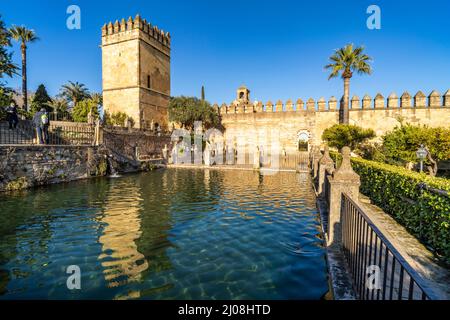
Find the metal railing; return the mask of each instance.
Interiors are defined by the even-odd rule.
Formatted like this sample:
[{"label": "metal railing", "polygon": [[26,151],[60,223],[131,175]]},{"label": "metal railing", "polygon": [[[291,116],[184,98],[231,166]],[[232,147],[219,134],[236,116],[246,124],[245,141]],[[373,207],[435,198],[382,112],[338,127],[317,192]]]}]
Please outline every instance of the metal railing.
[{"label": "metal railing", "polygon": [[170,136],[172,133],[172,131],[164,128],[159,128],[152,129],[145,127],[136,128],[132,127],[118,126],[108,125],[104,124],[103,126],[104,130],[106,130],[112,133],[131,133],[140,134],[144,133],[148,135],[159,136]]},{"label": "metal railing", "polygon": [[[94,141],[94,134],[95,130],[94,127],[86,124],[75,124],[77,123],[65,124],[61,123],[53,124],[50,122],[48,129],[48,136],[44,144],[53,145],[92,145]],[[36,128],[31,121],[19,121],[16,128],[10,129],[7,122],[0,122],[0,145],[35,145],[39,144]]]},{"label": "metal railing", "polygon": [[341,203],[341,226],[343,251],[352,277],[354,288],[361,300],[432,300],[437,299],[419,274],[413,269],[392,244],[374,224],[356,203],[343,193]]},{"label": "metal railing", "polygon": [[51,121],[64,121],[73,122],[72,114],[70,112],[66,111],[61,111],[59,112],[50,112],[48,113],[50,122]]}]

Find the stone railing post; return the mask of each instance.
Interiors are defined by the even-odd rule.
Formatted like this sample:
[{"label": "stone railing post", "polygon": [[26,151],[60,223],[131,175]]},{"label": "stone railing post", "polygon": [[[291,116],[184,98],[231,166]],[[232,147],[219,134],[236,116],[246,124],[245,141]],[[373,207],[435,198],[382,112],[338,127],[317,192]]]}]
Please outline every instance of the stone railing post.
[{"label": "stone railing post", "polygon": [[314,179],[317,177],[319,165],[319,161],[322,156],[322,154],[320,151],[320,146],[313,146],[312,148],[311,163],[311,167],[313,171],[313,177]]},{"label": "stone railing post", "polygon": [[359,175],[353,171],[350,160],[350,148],[345,146],[342,150],[342,162],[339,168],[334,172],[332,177],[330,180],[330,198],[329,209],[328,232],[328,245],[335,243],[339,243],[341,240],[341,196],[344,191],[352,200],[357,202],[359,193],[360,179]]},{"label": "stone railing post", "polygon": [[317,191],[319,195],[319,196],[323,196],[324,186],[326,175],[326,169],[334,169],[334,163],[329,154],[329,148],[327,144],[324,149],[324,153],[322,157],[321,157],[319,161],[318,174],[318,182]]},{"label": "stone railing post", "polygon": [[102,136],[103,138],[102,129],[102,128],[100,124],[100,120],[98,118],[95,123],[94,131],[94,135],[93,144],[95,146],[99,146],[103,141]]}]

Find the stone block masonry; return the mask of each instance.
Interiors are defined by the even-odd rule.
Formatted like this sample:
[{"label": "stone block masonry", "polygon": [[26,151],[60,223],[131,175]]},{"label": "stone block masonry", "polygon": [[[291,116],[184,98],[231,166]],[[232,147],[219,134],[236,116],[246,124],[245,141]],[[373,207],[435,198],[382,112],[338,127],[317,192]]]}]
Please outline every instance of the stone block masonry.
[{"label": "stone block masonry", "polygon": [[168,123],[168,116],[167,109],[170,97],[170,47],[171,39],[170,34],[159,29],[137,15],[134,19],[130,17],[128,20],[123,19],[119,22],[105,24],[102,29],[102,64],[103,86],[103,101],[104,109],[110,113],[123,112],[134,119],[136,127],[149,127],[153,123],[167,129]]},{"label": "stone block masonry", "polygon": [[103,130],[103,145],[111,151],[129,159],[133,161],[140,161],[149,159],[162,158],[164,157],[163,152],[164,149],[171,150],[172,146],[171,136],[165,135],[158,136],[154,134],[133,129],[111,128]]},{"label": "stone block masonry", "polygon": [[100,156],[97,147],[67,146],[21,146],[16,146],[0,147],[0,191],[8,191],[22,189],[41,185],[65,182],[86,178],[93,175],[105,175],[107,169],[104,157]]},{"label": "stone block masonry", "polygon": [[[264,105],[260,102],[251,103],[249,100],[237,99],[230,104],[214,105],[221,117],[222,123],[226,130],[225,134],[227,141],[232,141],[234,137],[244,138],[250,149],[256,145],[263,146],[264,142],[259,138],[270,132],[279,135],[279,141],[280,147],[290,153],[297,152],[302,132],[308,136],[308,151],[313,146],[322,144],[321,136],[324,130],[339,122],[339,111],[336,97],[331,97],[327,104],[324,98],[318,99],[317,106],[313,99],[304,100],[298,99],[295,105],[290,99],[284,104],[279,100],[275,105],[270,101]],[[427,96],[420,91],[413,97],[407,92],[403,93],[400,98],[394,93],[388,96],[387,102],[382,94],[377,94],[373,100],[370,96],[365,95],[362,100],[357,96],[351,97],[350,112],[350,124],[373,129],[378,137],[393,129],[402,122],[406,123],[426,125],[433,127],[448,127],[450,120],[450,89],[443,95],[434,90]],[[262,134],[255,134],[262,131]]]}]

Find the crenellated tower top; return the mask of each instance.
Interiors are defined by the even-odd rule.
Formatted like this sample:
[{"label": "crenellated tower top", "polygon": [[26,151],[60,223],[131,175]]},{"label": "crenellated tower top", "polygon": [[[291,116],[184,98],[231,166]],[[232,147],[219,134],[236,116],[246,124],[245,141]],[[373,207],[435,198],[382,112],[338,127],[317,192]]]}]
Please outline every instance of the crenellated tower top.
[{"label": "crenellated tower top", "polygon": [[103,25],[102,30],[102,39],[112,36],[125,33],[131,33],[136,30],[140,31],[164,46],[170,48],[171,37],[169,32],[165,32],[161,29],[156,26],[154,26],[145,19],[142,19],[138,13],[134,19],[130,16],[127,20],[123,19],[121,21],[117,20],[114,23],[110,22]]},{"label": "crenellated tower top", "polygon": [[155,125],[168,128],[168,113],[167,109],[170,98],[170,34],[152,25],[138,15],[134,19],[130,17],[120,21],[110,22],[102,26],[102,80],[104,109],[111,114],[115,112],[125,112],[128,116],[133,118],[136,127],[151,128]]}]

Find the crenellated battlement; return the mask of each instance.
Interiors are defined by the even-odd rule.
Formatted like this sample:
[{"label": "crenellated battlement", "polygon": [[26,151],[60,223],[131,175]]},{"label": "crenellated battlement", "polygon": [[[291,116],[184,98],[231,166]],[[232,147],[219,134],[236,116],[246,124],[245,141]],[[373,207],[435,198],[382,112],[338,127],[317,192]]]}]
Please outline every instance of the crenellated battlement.
[{"label": "crenellated battlement", "polygon": [[[442,95],[434,89],[427,97],[422,91],[418,91],[413,97],[408,92],[404,92],[399,98],[396,93],[392,93],[386,98],[379,93],[373,98],[367,94],[361,99],[356,95],[350,98],[350,110],[372,110],[417,108],[450,108],[450,90],[446,90],[446,94]],[[280,99],[274,104],[270,100],[264,104],[262,102],[246,103],[241,103],[233,102],[228,105],[223,103],[220,107],[217,103],[212,106],[223,116],[240,113],[260,113],[264,112],[268,113],[279,112],[335,112],[339,111],[337,98],[333,96],[327,102],[323,96],[317,102],[310,97],[305,103],[302,99],[298,99],[295,104],[290,99],[283,103]]]},{"label": "crenellated battlement", "polygon": [[126,20],[110,22],[102,26],[102,71],[103,103],[104,109],[110,113],[123,112],[134,119],[136,127],[150,127],[155,124],[168,128],[168,114],[167,109],[170,97],[170,58],[171,54],[170,41],[170,35],[147,22],[138,15],[134,19],[130,17]]},{"label": "crenellated battlement", "polygon": [[169,32],[165,32],[157,27],[146,21],[146,19],[142,19],[138,13],[134,19],[130,16],[127,21],[123,18],[120,22],[117,19],[114,23],[110,22],[103,25],[102,30],[102,38],[111,36],[119,34],[128,31],[139,30],[163,45],[170,48],[171,37]]}]

